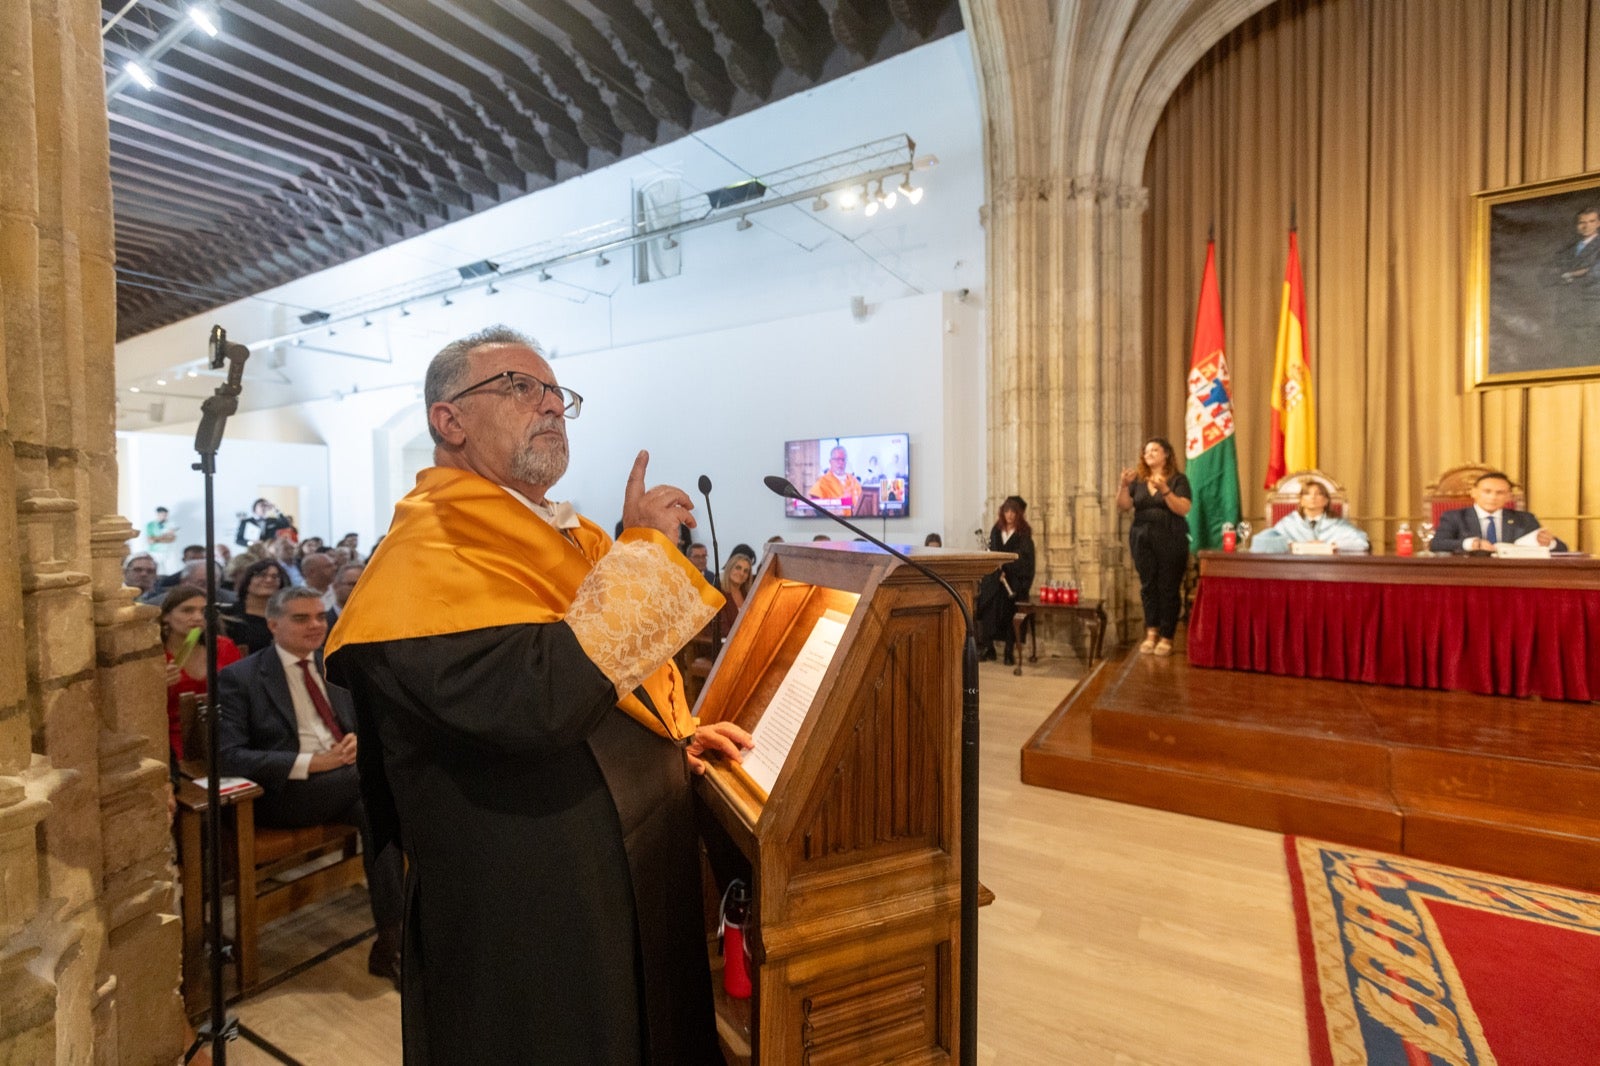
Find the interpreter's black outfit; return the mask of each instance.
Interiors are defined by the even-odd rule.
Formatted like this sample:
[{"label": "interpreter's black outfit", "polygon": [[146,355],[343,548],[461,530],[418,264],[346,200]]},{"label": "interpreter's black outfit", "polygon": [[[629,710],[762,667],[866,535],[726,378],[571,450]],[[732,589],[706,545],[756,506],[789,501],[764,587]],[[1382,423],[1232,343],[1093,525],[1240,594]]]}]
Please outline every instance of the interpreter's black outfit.
[{"label": "interpreter's black outfit", "polygon": [[[1130,551],[1139,577],[1145,628],[1156,629],[1160,637],[1170,639],[1174,636],[1181,611],[1182,588],[1189,555],[1188,526],[1185,518],[1173,512],[1162,497],[1151,493],[1145,480],[1139,478],[1130,485],[1129,492],[1133,505],[1133,521],[1129,534]],[[1192,498],[1189,482],[1184,474],[1176,473],[1168,479],[1170,494],[1187,499]]]},{"label": "interpreter's black outfit", "polygon": [[1035,573],[1035,550],[1031,534],[1018,529],[1011,532],[1009,540],[997,522],[989,534],[989,551],[1014,553],[1018,558],[1003,565],[999,571],[984,578],[980,585],[977,605],[981,652],[985,659],[994,659],[993,643],[997,636],[1004,640],[1006,664],[1013,662],[1014,630],[1012,624],[1016,603],[1027,598]]}]

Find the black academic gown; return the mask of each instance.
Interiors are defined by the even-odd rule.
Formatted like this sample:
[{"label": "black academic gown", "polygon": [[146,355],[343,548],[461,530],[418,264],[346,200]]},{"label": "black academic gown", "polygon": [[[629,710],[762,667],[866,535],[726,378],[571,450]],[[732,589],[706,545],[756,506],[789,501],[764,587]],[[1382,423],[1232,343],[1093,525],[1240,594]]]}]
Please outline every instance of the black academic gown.
[{"label": "black academic gown", "polygon": [[379,843],[396,836],[408,857],[402,988],[405,1061],[409,1066],[464,1062],[592,1064],[698,1064],[719,1062],[701,912],[700,875],[686,761],[682,749],[617,710],[613,686],[585,655],[568,626],[559,623],[499,626],[465,633],[343,646],[329,659],[330,674],[353,691],[361,735],[381,738],[360,748],[359,763],[369,816]]}]

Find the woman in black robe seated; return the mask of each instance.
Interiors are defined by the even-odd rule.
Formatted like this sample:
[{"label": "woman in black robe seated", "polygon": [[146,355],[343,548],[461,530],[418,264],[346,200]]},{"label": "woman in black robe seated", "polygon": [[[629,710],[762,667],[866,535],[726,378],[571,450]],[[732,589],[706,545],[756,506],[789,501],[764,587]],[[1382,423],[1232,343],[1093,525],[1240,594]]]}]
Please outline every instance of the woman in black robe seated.
[{"label": "woman in black robe seated", "polygon": [[998,572],[985,578],[980,585],[977,607],[981,659],[993,661],[996,657],[993,645],[997,635],[1003,639],[1005,647],[1004,660],[1007,665],[1014,663],[1014,635],[1012,621],[1017,601],[1027,599],[1035,571],[1035,552],[1030,526],[1024,516],[1027,503],[1018,496],[1007,496],[1000,508],[998,518],[989,535],[989,551],[1014,553],[1018,558],[1003,565]]}]

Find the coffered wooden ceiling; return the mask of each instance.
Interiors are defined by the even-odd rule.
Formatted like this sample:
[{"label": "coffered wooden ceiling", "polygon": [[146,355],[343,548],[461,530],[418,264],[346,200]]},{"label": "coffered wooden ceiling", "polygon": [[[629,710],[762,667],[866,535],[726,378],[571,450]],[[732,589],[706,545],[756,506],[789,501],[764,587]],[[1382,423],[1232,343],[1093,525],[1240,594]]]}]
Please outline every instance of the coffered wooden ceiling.
[{"label": "coffered wooden ceiling", "polygon": [[[148,66],[155,88],[127,84],[108,101],[116,220],[119,338],[133,336],[349,259],[698,130],[961,29],[956,0],[223,0],[210,6],[221,32],[214,38],[195,28]],[[187,17],[187,4],[139,0],[104,35],[108,83]],[[104,0],[106,21],[123,9],[127,0]]]}]

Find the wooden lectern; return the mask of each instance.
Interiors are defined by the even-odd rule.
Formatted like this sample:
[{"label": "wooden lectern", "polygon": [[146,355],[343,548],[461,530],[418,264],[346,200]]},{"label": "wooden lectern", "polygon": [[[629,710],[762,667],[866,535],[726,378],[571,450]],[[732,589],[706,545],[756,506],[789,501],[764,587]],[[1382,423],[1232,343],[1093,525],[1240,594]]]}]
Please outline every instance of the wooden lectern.
[{"label": "wooden lectern", "polygon": [[[723,653],[708,678],[697,708],[703,723],[728,720],[754,732],[823,617],[846,623],[769,795],[744,768],[717,761],[696,786],[705,808],[702,829],[719,896],[734,877],[752,887],[752,913],[746,933],[754,995],[743,1002],[723,995],[719,960],[713,959],[719,1033],[728,1062],[777,1066],[954,1062],[959,1037],[961,665],[965,629],[961,614],[947,592],[909,566],[869,545],[836,543],[830,546],[774,545]],[[980,552],[920,550],[917,557],[973,601],[978,580],[1006,556]]]}]

